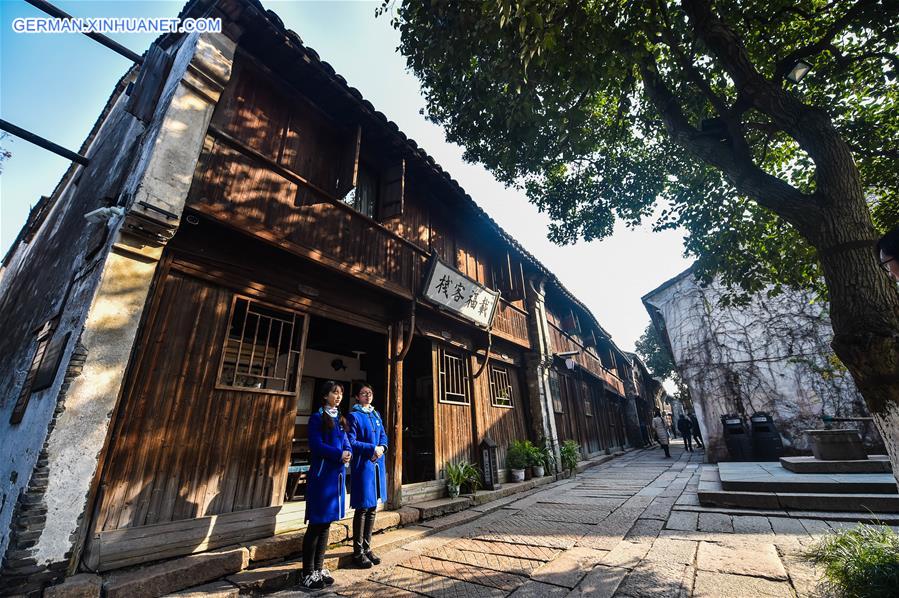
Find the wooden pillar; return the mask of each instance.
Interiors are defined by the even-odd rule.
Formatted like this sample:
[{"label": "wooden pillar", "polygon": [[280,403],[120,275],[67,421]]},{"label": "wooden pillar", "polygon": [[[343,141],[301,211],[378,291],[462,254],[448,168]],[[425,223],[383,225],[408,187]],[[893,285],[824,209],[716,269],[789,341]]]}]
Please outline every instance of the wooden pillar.
[{"label": "wooden pillar", "polygon": [[389,327],[388,338],[388,367],[387,428],[390,445],[387,455],[387,504],[389,508],[396,509],[400,507],[402,502],[402,491],[403,437],[402,422],[403,371],[402,348],[404,327],[402,322],[397,322]]}]

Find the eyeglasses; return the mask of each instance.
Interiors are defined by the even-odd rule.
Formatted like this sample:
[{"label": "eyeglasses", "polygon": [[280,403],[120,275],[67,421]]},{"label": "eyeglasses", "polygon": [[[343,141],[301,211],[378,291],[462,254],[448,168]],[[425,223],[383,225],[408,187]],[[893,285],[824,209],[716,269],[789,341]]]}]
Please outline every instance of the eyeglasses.
[{"label": "eyeglasses", "polygon": [[358,393],[359,396],[373,396],[373,392],[369,390],[363,390]]},{"label": "eyeglasses", "polygon": [[890,263],[897,260],[897,258],[891,258],[880,262],[880,266],[884,271],[889,273],[891,268],[887,265]]}]

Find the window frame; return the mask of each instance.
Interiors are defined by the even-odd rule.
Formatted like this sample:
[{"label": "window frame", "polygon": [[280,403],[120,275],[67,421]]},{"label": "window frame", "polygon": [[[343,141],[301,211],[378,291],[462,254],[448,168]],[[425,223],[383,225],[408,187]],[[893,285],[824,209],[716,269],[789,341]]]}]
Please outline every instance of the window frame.
[{"label": "window frame", "polygon": [[[352,189],[341,201],[348,207],[360,214],[373,220],[378,221],[380,198],[380,177],[377,171],[367,163],[360,159],[358,165],[358,170],[356,184]],[[359,209],[358,198],[357,194],[361,186],[363,177],[371,181],[373,195],[371,203],[371,215]],[[352,195],[353,199],[352,203],[347,199]]]},{"label": "window frame", "polygon": [[[497,364],[489,363],[488,382],[492,407],[508,409],[514,409],[516,401],[514,394],[514,386],[512,383],[512,373],[508,366]],[[505,377],[508,390],[508,397],[500,397],[508,401],[508,404],[501,404],[497,402],[497,396],[496,392],[498,384],[494,377],[494,372],[501,372]]]},{"label": "window frame", "polygon": [[[223,342],[220,346],[221,353],[219,366],[214,387],[217,390],[235,391],[282,396],[297,397],[300,389],[302,376],[302,363],[305,343],[304,339],[309,316],[304,312],[260,300],[250,296],[239,294],[234,294],[225,327]],[[284,390],[239,386],[223,383],[222,378],[225,364],[226,354],[230,340],[229,332],[233,321],[237,304],[241,300],[248,301],[247,312],[248,314],[252,305],[257,304],[266,308],[292,316],[293,334],[296,338],[297,349],[288,348],[291,353],[296,353],[293,375],[294,381],[292,389]]]},{"label": "window frame", "polygon": [[[464,351],[460,349],[448,349],[443,346],[438,346],[438,370],[437,374],[438,380],[438,402],[451,405],[466,406],[471,406],[471,380],[468,357]],[[447,400],[446,397],[445,379],[447,375],[446,364],[446,358],[447,353],[453,358],[458,360],[461,364],[462,372],[464,395],[465,401]]]},{"label": "window frame", "polygon": [[564,414],[564,402],[561,393],[561,376],[553,370],[550,370],[549,374],[551,399],[554,413],[557,414]]}]

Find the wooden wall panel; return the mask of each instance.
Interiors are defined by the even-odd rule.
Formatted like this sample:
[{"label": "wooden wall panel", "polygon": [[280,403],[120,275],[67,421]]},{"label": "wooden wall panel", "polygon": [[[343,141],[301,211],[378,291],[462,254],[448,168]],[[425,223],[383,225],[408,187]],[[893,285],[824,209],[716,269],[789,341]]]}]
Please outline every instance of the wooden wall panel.
[{"label": "wooden wall panel", "polygon": [[440,473],[448,461],[457,462],[463,460],[472,461],[474,454],[473,442],[474,438],[472,412],[472,405],[452,404],[439,401],[439,374],[438,351],[437,344],[432,344],[432,369],[434,373],[435,439],[436,468]]},{"label": "wooden wall panel", "polygon": [[128,381],[102,477],[100,503],[95,525],[97,531],[127,528],[280,504],[283,494],[296,400],[291,396],[214,389],[232,297],[229,291],[173,271],[158,286],[158,306],[143,328],[137,360]]},{"label": "wooden wall panel", "polygon": [[[484,371],[481,376],[474,381],[474,389],[477,406],[476,414],[478,435],[475,442],[478,446],[485,436],[490,436],[498,445],[498,462],[500,468],[505,468],[506,449],[512,441],[528,439],[524,403],[528,398],[522,395],[522,389],[519,369],[504,363],[502,365],[508,369],[512,390],[513,408],[492,406],[489,381],[489,365]],[[472,360],[472,368],[478,368],[477,360]]]}]

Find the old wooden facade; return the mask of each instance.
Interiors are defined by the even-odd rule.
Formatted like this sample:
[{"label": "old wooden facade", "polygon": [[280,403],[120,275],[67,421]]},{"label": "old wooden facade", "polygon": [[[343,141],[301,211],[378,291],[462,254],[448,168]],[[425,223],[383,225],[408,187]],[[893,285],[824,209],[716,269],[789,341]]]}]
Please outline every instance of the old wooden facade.
[{"label": "old wooden facade", "polygon": [[[633,375],[630,363],[587,309],[535,258],[503,232],[440,167],[270,14],[237,0],[230,2],[235,48],[230,74],[214,107],[181,212],[172,239],[163,241],[90,493],[83,526],[83,564],[99,571],[200,551],[302,527],[304,474],[309,458],[305,423],[318,404],[313,390],[322,379],[339,379],[349,392],[363,379],[372,384],[392,442],[388,455],[391,505],[444,495],[444,465],[464,459],[478,463],[478,445],[488,436],[499,445],[499,467],[505,469],[505,448],[515,439],[577,441],[585,457],[627,446],[625,377]],[[434,259],[454,269],[460,280],[501,293],[489,330],[423,298],[428,268]],[[541,401],[547,402],[552,422],[541,416]],[[144,68],[169,68],[164,59]]]}]

